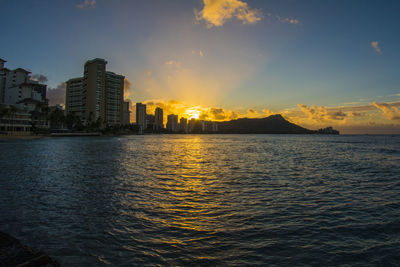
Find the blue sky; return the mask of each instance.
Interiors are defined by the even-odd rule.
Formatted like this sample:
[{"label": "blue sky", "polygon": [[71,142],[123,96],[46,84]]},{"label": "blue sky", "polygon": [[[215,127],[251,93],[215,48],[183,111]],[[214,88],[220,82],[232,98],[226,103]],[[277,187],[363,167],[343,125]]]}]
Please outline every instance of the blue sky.
[{"label": "blue sky", "polygon": [[[366,127],[378,119],[379,114],[387,119],[386,126],[395,131],[399,129],[397,116],[400,98],[400,70],[397,65],[400,59],[400,36],[398,32],[400,22],[396,19],[400,4],[396,1],[365,1],[257,0],[148,0],[144,1],[102,0],[55,1],[51,0],[24,1],[19,0],[0,0],[0,21],[2,28],[0,47],[0,57],[8,61],[6,66],[10,68],[23,67],[48,77],[48,84],[52,89],[68,79],[82,74],[84,61],[96,57],[107,58],[109,70],[125,75],[132,85],[129,96],[133,102],[155,100],[159,102],[178,101],[190,106],[223,108],[227,114],[232,110],[244,116],[251,109],[261,116],[264,110],[275,113],[286,113],[288,118],[307,126],[329,124],[344,128],[356,125]],[[377,114],[359,121],[327,118],[316,119],[300,108],[298,104],[326,108],[329,115],[337,106],[365,106],[376,107],[372,112]],[[389,104],[393,116],[375,106],[373,102]]]}]

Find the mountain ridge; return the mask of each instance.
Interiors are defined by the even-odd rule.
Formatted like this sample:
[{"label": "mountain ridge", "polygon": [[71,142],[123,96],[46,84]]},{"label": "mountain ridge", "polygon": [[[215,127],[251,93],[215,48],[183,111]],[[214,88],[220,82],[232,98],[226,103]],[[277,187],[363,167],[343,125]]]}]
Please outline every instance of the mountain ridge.
[{"label": "mountain ridge", "polygon": [[279,114],[275,114],[264,118],[241,118],[229,121],[218,122],[218,133],[246,134],[314,134],[318,131],[308,129],[287,121],[283,116]]}]

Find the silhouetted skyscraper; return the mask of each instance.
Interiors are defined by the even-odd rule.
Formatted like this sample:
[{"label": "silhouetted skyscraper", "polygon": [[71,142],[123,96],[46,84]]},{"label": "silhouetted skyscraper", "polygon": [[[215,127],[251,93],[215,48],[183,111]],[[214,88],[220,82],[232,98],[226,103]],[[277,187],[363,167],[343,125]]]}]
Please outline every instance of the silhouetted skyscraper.
[{"label": "silhouetted skyscraper", "polygon": [[178,130],[178,115],[171,114],[167,116],[167,130],[168,130],[172,132],[177,132]]},{"label": "silhouetted skyscraper", "polygon": [[143,130],[147,129],[146,105],[141,103],[136,103],[136,124],[140,126],[141,128],[141,130]]},{"label": "silhouetted skyscraper", "polygon": [[162,129],[164,128],[163,119],[163,109],[162,109],[158,107],[157,107],[155,111],[155,129],[158,130]]},{"label": "silhouetted skyscraper", "polygon": [[188,133],[188,123],[187,119],[182,117],[180,120],[179,127],[179,131],[184,133]]},{"label": "silhouetted skyscraper", "polygon": [[127,101],[123,103],[123,124],[126,125],[130,124],[130,103],[131,102]]}]

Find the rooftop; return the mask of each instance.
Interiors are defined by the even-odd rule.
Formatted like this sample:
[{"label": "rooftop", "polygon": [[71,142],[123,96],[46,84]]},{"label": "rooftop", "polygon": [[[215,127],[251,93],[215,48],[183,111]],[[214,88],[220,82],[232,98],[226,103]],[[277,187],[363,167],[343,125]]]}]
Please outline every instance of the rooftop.
[{"label": "rooftop", "polygon": [[96,59],[89,60],[84,63],[87,64],[88,64],[100,61],[101,62],[105,64],[107,64],[107,61],[103,59],[99,58],[94,58]]},{"label": "rooftop", "polygon": [[42,86],[47,86],[44,84],[29,82],[25,82],[19,85],[22,86],[31,86],[35,87]]},{"label": "rooftop", "polygon": [[82,80],[85,78],[81,77],[75,77],[77,78],[72,78],[67,81],[67,82],[74,81]]},{"label": "rooftop", "polygon": [[13,71],[15,72],[24,72],[28,74],[32,72],[26,70],[22,68],[18,68]]},{"label": "rooftop", "polygon": [[106,75],[107,74],[120,77],[123,78],[125,78],[125,76],[118,74],[115,73],[110,71],[106,71]]}]

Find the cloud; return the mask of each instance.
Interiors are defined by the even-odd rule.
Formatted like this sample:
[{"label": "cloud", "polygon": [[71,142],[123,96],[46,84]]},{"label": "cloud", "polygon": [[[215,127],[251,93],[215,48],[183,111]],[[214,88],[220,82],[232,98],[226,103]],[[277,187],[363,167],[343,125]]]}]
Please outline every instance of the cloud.
[{"label": "cloud", "polygon": [[201,11],[194,10],[197,23],[202,20],[206,21],[208,27],[210,28],[214,26],[218,27],[223,25],[227,21],[233,18],[240,20],[244,24],[254,24],[261,20],[262,16],[261,12],[258,9],[250,8],[247,3],[241,0],[203,0],[204,6]]},{"label": "cloud", "polygon": [[276,114],[276,113],[268,109],[263,109],[262,111],[266,116],[270,116]]},{"label": "cloud", "polygon": [[179,68],[181,65],[181,63],[177,61],[173,60],[168,60],[170,61],[165,62],[165,65],[172,67],[174,67]]},{"label": "cloud", "polygon": [[[310,106],[299,104],[297,109],[282,110],[278,112],[274,112],[268,109],[261,109],[250,108],[246,110],[240,109],[231,110],[216,106],[207,106],[201,105],[193,106],[188,103],[176,100],[162,101],[164,100],[148,100],[143,102],[147,104],[147,114],[154,114],[155,108],[160,106],[164,111],[164,119],[166,123],[168,114],[173,114],[190,119],[195,113],[200,120],[223,121],[244,118],[264,118],[276,114],[280,114],[286,119],[301,126],[311,129],[317,129],[329,126],[332,126],[344,133],[359,133],[363,134],[368,133],[400,133],[399,122],[400,124],[400,102],[382,103],[370,103],[372,104],[356,107],[346,107],[340,106],[336,107]],[[384,111],[384,115],[376,109]]]},{"label": "cloud", "polygon": [[60,83],[56,88],[48,88],[47,91],[47,97],[49,100],[49,105],[52,106],[58,104],[62,105],[63,107],[65,104],[66,87],[66,83],[62,82],[64,83]]},{"label": "cloud", "polygon": [[40,74],[36,74],[31,76],[31,80],[37,81],[37,82],[41,83],[45,83],[49,80],[48,79],[45,75]]},{"label": "cloud", "polygon": [[370,45],[372,46],[370,47],[374,49],[376,53],[381,54],[382,54],[382,51],[380,47],[379,46],[379,42],[377,41],[372,41]]},{"label": "cloud", "polygon": [[133,94],[133,90],[131,82],[125,77],[124,82],[124,101],[129,102],[129,110],[131,111],[130,116],[130,122],[134,121],[133,120],[134,113],[135,111],[134,106],[135,106],[132,100]]},{"label": "cloud", "polygon": [[297,25],[295,24],[300,24],[300,21],[297,19],[286,17],[287,18],[283,17],[282,17],[278,15],[277,14],[276,19],[280,22],[286,24],[286,23],[288,24],[292,24]]},{"label": "cloud", "polygon": [[322,106],[313,106],[309,107],[306,105],[302,104],[298,104],[298,106],[302,111],[304,114],[308,115],[309,119],[319,122],[325,121],[328,120],[342,120],[348,115],[340,110],[335,112],[329,112],[328,109]]},{"label": "cloud", "polygon": [[77,8],[81,9],[85,9],[94,8],[96,4],[96,0],[83,0],[85,1],[80,4],[76,5]]},{"label": "cloud", "polygon": [[349,115],[349,116],[354,117],[361,117],[366,115],[366,114],[364,111],[363,113],[357,112],[351,112]]},{"label": "cloud", "polygon": [[131,83],[126,77],[124,80],[124,99],[130,99],[128,98],[132,97],[133,93]]},{"label": "cloud", "polygon": [[386,115],[388,119],[393,120],[400,120],[400,108],[395,106],[396,105],[385,103],[378,103],[374,102],[373,104],[376,108],[380,110]]},{"label": "cloud", "polygon": [[192,106],[187,103],[181,101],[173,100],[166,101],[160,100],[146,100],[148,101],[143,101],[147,106],[146,110],[148,114],[154,114],[156,108],[159,107],[163,109],[164,113],[164,120],[166,120],[168,114],[175,114],[181,117],[190,119],[195,113],[200,120],[221,121],[232,120],[240,118],[263,118],[275,114],[269,110],[263,110],[260,112],[254,109],[249,109],[245,112],[241,112],[234,110],[228,110],[224,108],[218,107],[212,107],[199,105],[195,106]]}]

